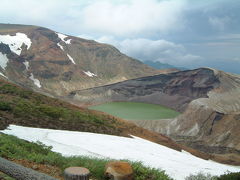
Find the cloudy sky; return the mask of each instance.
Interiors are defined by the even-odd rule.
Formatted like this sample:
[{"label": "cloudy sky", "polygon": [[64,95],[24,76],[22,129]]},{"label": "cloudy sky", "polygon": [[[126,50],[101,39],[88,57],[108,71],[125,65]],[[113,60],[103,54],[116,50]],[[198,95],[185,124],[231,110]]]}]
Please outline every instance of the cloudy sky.
[{"label": "cloudy sky", "polygon": [[1,0],[0,11],[0,23],[7,23],[29,24],[43,26],[67,34],[87,38],[114,45],[124,53],[140,60],[158,61],[176,66],[191,68],[201,67],[206,66],[240,74],[240,0],[40,0]]}]

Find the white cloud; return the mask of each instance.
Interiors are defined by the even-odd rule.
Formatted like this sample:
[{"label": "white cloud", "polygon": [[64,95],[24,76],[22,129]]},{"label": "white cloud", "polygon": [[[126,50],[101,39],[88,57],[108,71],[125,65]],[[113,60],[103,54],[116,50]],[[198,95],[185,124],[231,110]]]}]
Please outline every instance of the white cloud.
[{"label": "white cloud", "polygon": [[182,27],[181,19],[182,11],[186,0],[178,1],[180,0],[159,1],[155,0],[130,0],[123,3],[114,3],[114,1],[97,1],[91,4],[84,9],[83,14],[83,24],[86,28],[105,33],[116,35],[137,34],[145,32],[146,33],[151,31],[164,32],[178,28]]},{"label": "white cloud", "polygon": [[140,39],[127,39],[120,41],[117,40],[112,37],[102,37],[97,39],[98,42],[106,43],[115,45],[116,47],[120,49],[120,51],[128,55],[129,56],[136,58],[140,60],[159,61],[159,62],[166,63],[177,66],[191,66],[191,64],[197,61],[201,61],[203,59],[199,56],[188,53],[184,46],[180,44],[176,44],[172,42],[164,40],[160,40]]},{"label": "white cloud", "polygon": [[43,0],[39,1],[35,0],[1,0],[0,13],[0,20],[3,22],[10,21],[10,23],[31,24],[46,26],[51,28],[54,27],[58,29],[62,29],[65,33],[70,31],[80,33],[92,32],[96,34],[127,35],[133,35],[142,33],[146,33],[150,34],[155,33],[163,33],[183,27],[182,17],[183,9],[186,0],[120,0],[116,1],[110,0],[101,0],[103,1],[95,0],[80,1],[70,0]]},{"label": "white cloud", "polygon": [[226,26],[231,22],[231,18],[230,18],[227,16],[223,17],[209,17],[208,22],[209,20],[210,25],[214,28],[221,31],[225,30]]}]

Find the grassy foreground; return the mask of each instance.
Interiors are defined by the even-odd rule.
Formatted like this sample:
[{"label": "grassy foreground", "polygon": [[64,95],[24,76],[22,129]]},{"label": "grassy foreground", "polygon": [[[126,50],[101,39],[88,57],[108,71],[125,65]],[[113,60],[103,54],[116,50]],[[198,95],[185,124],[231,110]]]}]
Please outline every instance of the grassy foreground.
[{"label": "grassy foreground", "polygon": [[129,102],[109,102],[111,103],[107,103],[90,107],[90,109],[92,109],[104,112],[123,119],[130,120],[153,120],[162,119],[173,118],[180,114],[180,113],[173,110],[169,108],[159,105],[143,103]]},{"label": "grassy foreground", "polygon": [[[100,159],[88,157],[64,157],[60,154],[51,151],[51,147],[48,147],[40,143],[32,143],[22,140],[10,135],[0,134],[0,156],[8,159],[15,160],[23,159],[40,164],[50,165],[56,167],[60,168],[60,174],[49,174],[52,176],[57,176],[57,177],[61,176],[64,169],[71,166],[82,166],[88,168],[92,174],[92,178],[100,180],[104,179],[103,175],[104,171],[105,164],[110,160],[104,159]],[[140,162],[131,162],[135,173],[135,180],[171,180],[171,178],[163,171],[156,169],[143,166]]]}]

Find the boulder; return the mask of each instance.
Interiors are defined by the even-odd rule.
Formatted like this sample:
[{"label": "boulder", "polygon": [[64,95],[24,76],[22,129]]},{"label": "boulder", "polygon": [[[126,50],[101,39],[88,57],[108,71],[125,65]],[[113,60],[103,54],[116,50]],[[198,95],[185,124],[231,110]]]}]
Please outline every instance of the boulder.
[{"label": "boulder", "polygon": [[120,161],[112,161],[108,163],[107,163],[105,167],[105,177],[106,179],[117,180],[133,180],[133,170],[131,166],[128,162]]}]

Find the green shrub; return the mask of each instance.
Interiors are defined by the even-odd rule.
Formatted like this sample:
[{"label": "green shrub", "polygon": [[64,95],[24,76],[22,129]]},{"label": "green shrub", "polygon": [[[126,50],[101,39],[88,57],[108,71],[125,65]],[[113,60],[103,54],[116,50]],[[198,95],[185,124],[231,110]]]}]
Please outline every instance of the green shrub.
[{"label": "green shrub", "polygon": [[52,117],[53,118],[59,118],[64,116],[68,113],[66,112],[67,110],[65,109],[56,107],[45,105],[41,105],[38,107],[39,111],[40,111],[47,115],[48,116]]},{"label": "green shrub", "polygon": [[215,176],[213,176],[209,174],[205,174],[201,172],[199,172],[199,173],[195,175],[191,174],[187,177],[186,176],[185,180],[217,180],[217,177]]},{"label": "green shrub", "polygon": [[17,94],[15,93],[19,90],[14,86],[9,84],[5,84],[1,86],[0,89],[0,93],[9,94]]},{"label": "green shrub", "polygon": [[31,91],[22,89],[13,85],[9,84],[5,84],[1,86],[0,87],[0,93],[5,94],[17,95],[21,97],[22,98],[28,98],[34,93]]},{"label": "green shrub", "polygon": [[240,172],[236,172],[238,173],[227,173],[223,175],[222,174],[219,178],[218,176],[218,180],[240,180]]},{"label": "green shrub", "polygon": [[133,169],[135,173],[135,180],[163,180],[167,179],[172,180],[172,178],[170,178],[166,173],[165,175],[165,171],[162,171],[158,169],[152,168],[147,167],[143,166],[141,162],[134,162],[133,164],[132,162]]},{"label": "green shrub", "polygon": [[4,111],[8,111],[12,110],[12,108],[10,104],[10,103],[2,101],[1,99],[0,101],[0,110]]}]

